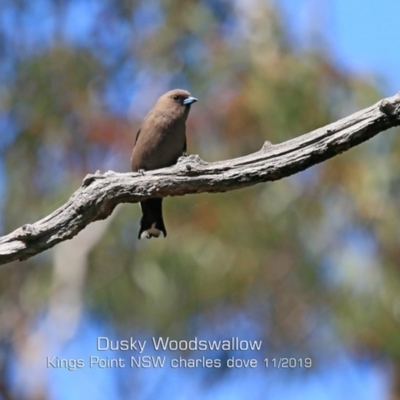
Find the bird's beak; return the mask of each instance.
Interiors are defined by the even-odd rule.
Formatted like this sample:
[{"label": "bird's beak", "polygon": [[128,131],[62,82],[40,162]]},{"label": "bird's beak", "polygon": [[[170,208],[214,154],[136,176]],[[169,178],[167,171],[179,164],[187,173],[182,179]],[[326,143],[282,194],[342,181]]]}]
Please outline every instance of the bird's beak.
[{"label": "bird's beak", "polygon": [[184,100],[183,103],[185,105],[191,105],[193,103],[198,101],[198,99],[191,96],[190,96]]}]

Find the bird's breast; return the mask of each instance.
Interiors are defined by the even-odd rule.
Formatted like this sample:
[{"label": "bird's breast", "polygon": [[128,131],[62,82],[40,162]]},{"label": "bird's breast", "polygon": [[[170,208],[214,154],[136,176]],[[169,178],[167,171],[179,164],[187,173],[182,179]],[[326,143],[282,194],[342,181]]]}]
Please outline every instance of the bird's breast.
[{"label": "bird's breast", "polygon": [[146,120],[146,124],[142,125],[141,133],[135,146],[132,157],[132,165],[135,165],[137,169],[151,170],[166,167],[175,164],[177,160],[183,153],[186,141],[185,130],[185,123],[181,121],[175,121],[162,115],[157,115],[150,120]]}]

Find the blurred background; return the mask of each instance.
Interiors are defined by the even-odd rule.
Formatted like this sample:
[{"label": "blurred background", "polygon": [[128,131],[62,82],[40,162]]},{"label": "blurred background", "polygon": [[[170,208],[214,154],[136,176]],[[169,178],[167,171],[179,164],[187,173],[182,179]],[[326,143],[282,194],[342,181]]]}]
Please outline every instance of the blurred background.
[{"label": "blurred background", "polygon": [[[205,194],[165,199],[164,210],[169,239],[137,241],[140,214],[139,205],[120,205],[107,221],[93,223],[75,238],[26,261],[0,267],[0,398],[5,399],[236,399],[400,399],[400,143],[398,128],[384,133],[346,153],[287,179],[223,194]],[[399,91],[400,3],[393,0],[272,1],[262,0],[2,0],[0,12],[0,234],[5,234],[26,223],[36,221],[61,206],[80,185],[84,176],[97,170],[129,171],[133,140],[141,121],[161,93],[178,86],[187,89],[198,98],[188,121],[188,151],[210,162],[240,156],[259,150],[265,141],[281,142],[323,126]],[[99,335],[115,340],[132,338],[149,341],[153,338],[262,340],[260,352],[154,352],[148,347],[143,355],[193,359],[204,357],[222,360],[222,368],[76,368],[54,368],[46,364],[46,356],[73,361],[94,356],[129,359],[136,352],[118,351],[99,352],[96,348]],[[264,358],[312,358],[312,368],[264,368]],[[224,362],[232,356],[259,360],[259,368],[226,368]]]}]

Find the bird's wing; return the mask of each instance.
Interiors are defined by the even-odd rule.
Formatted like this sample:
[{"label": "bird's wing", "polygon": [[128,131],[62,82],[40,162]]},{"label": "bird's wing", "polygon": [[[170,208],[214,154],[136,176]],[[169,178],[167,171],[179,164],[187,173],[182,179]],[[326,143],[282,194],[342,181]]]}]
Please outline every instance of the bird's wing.
[{"label": "bird's wing", "polygon": [[135,146],[137,142],[140,134],[141,132],[141,128],[140,128],[137,133],[136,136],[134,144]]},{"label": "bird's wing", "polygon": [[187,141],[185,137],[185,139],[183,149],[183,154],[186,155],[187,153]]}]

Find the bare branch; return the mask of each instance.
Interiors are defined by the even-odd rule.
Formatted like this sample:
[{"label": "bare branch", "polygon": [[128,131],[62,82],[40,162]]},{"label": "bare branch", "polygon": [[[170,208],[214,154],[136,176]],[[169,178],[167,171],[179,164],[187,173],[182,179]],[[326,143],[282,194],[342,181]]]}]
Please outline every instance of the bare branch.
[{"label": "bare branch", "polygon": [[24,225],[13,232],[0,238],[0,265],[16,260],[24,260],[74,236],[93,221],[107,218],[119,203],[135,203],[150,197],[163,197],[208,192],[223,192],[250,186],[262,182],[278,180],[296,173],[335,156],[367,140],[385,130],[400,125],[400,92],[396,95],[382,100],[370,107],[322,128],[283,143],[275,145],[266,142],[260,151],[244,157],[219,162],[207,163],[195,155],[181,158],[175,166],[147,172],[143,175],[136,173],[115,173],[111,171],[102,174],[98,173],[84,177],[82,185],[65,204],[48,216],[33,224]]}]

